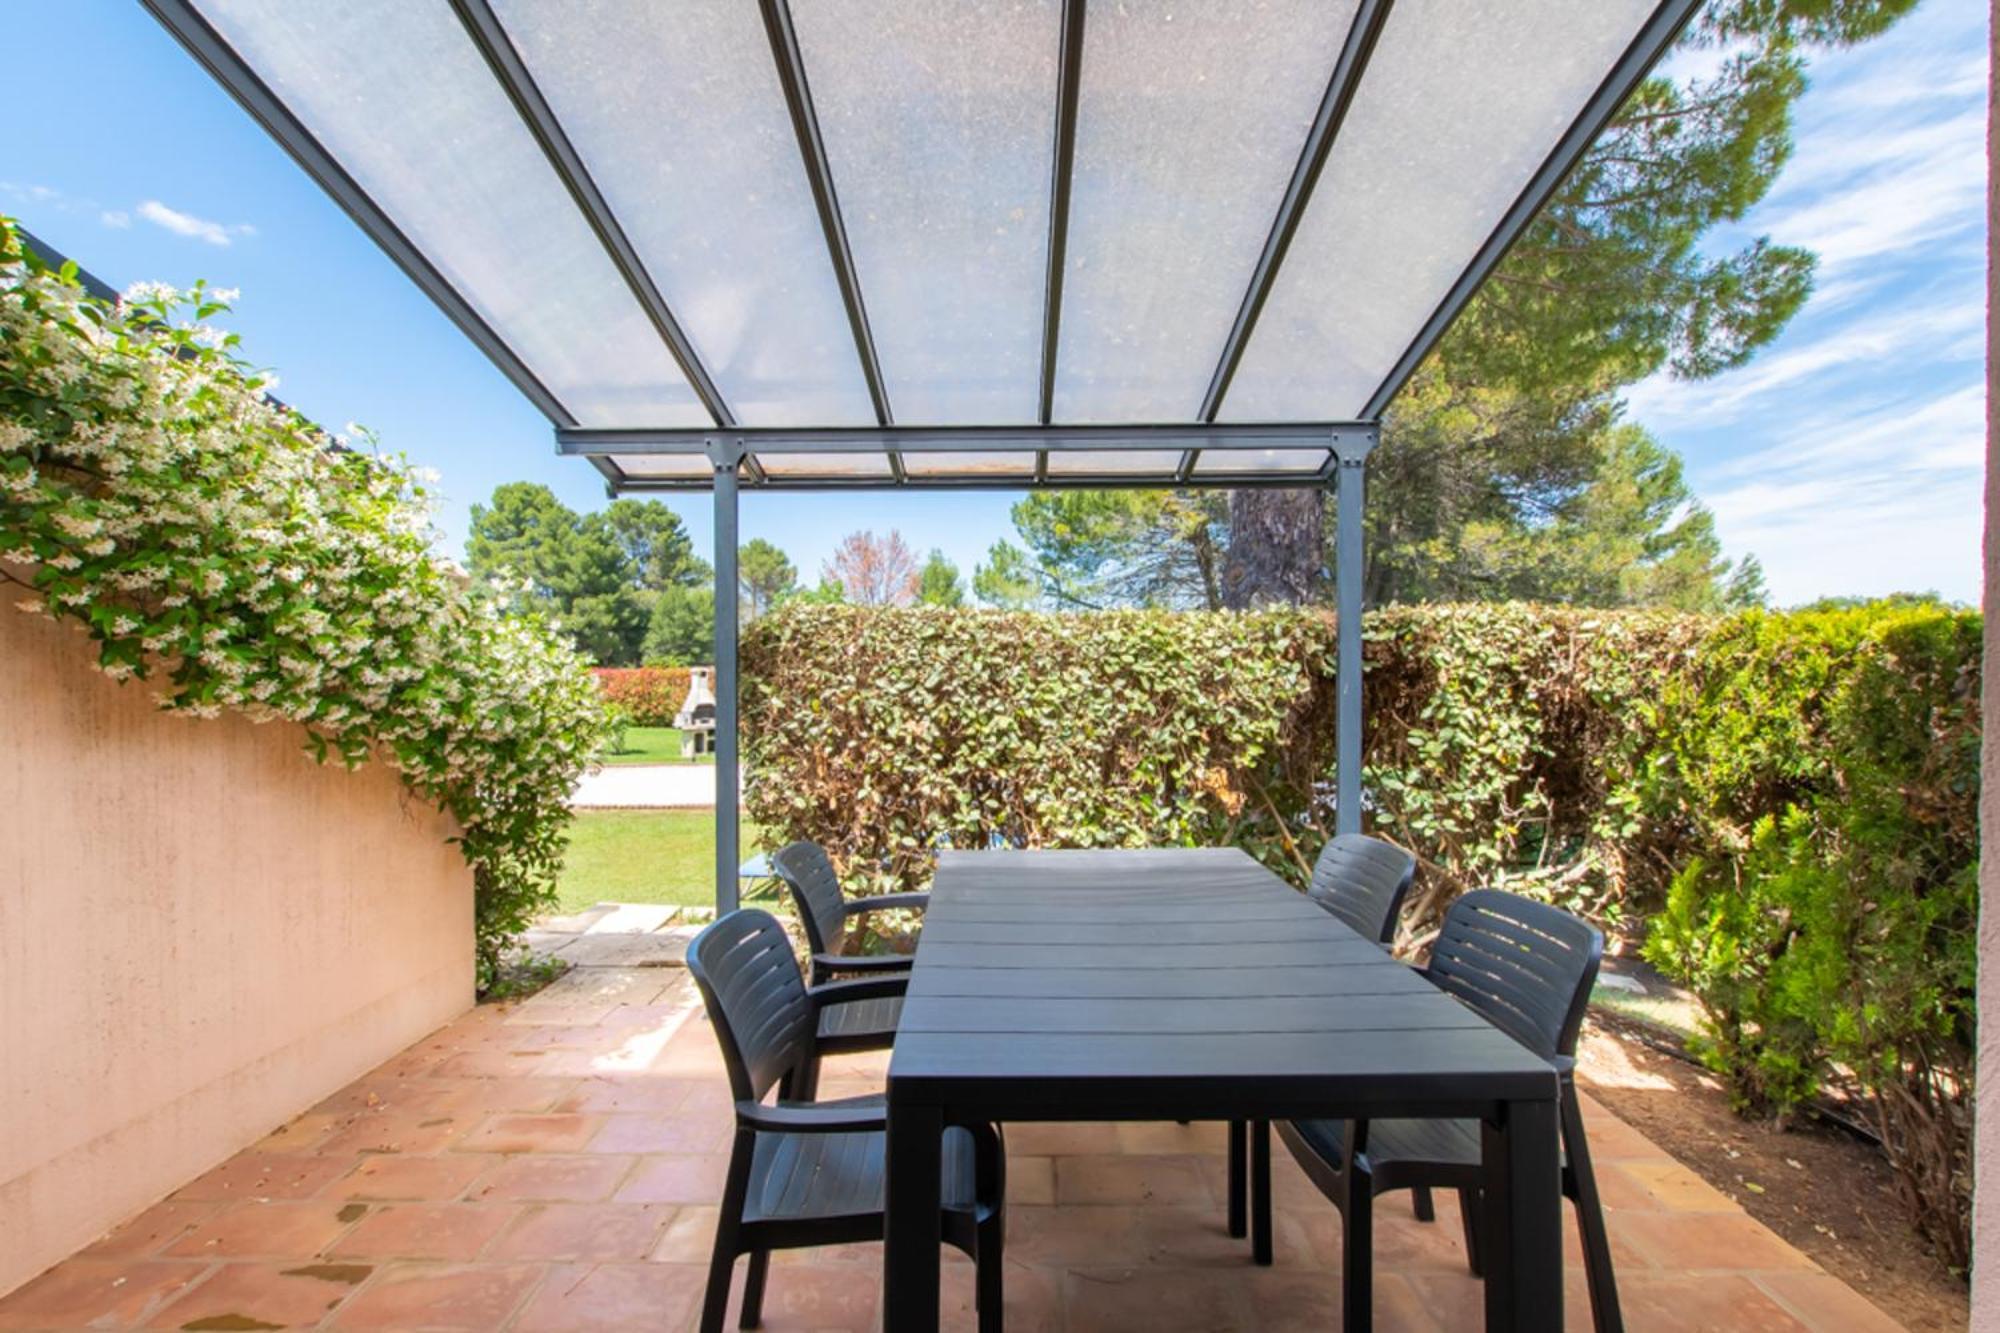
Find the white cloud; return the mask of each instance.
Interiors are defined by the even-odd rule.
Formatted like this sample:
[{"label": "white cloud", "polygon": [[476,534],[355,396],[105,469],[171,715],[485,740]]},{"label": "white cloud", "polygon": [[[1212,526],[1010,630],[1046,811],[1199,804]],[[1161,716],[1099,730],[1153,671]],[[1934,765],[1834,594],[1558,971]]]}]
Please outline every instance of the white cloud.
[{"label": "white cloud", "polygon": [[237,237],[255,235],[255,228],[247,224],[225,224],[201,218],[172,208],[157,200],[147,200],[138,205],[136,211],[138,216],[173,233],[223,247],[231,245]]},{"label": "white cloud", "polygon": [[108,210],[100,213],[100,220],[106,226],[118,229],[128,229],[131,224],[131,216],[128,212],[121,210]]}]

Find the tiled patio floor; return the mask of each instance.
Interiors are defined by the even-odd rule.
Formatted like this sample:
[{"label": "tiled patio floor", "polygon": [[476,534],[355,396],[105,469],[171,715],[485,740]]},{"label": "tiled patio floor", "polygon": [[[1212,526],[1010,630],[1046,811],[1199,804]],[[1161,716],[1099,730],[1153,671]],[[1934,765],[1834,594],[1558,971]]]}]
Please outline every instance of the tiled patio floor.
[{"label": "tiled patio floor", "polygon": [[[481,1008],[414,1047],[0,1302],[0,1329],[251,1329],[678,1330],[697,1316],[731,1114],[716,1043],[680,970],[588,968],[519,1006]],[[1279,1148],[1275,1155],[1277,1265],[1261,1271],[1223,1231],[1221,1125],[1015,1125],[1008,1130],[1011,1201],[1006,1313],[1011,1330],[1337,1329],[1339,1220]],[[1589,1117],[1630,1329],[1871,1330],[1897,1326],[1626,1126],[1593,1105]],[[1378,1327],[1446,1331],[1478,1327],[1479,1287],[1464,1269],[1457,1216],[1443,1196],[1436,1225],[1415,1224],[1402,1196],[1380,1203],[1376,1242]],[[782,1254],[774,1260],[764,1321],[770,1329],[864,1329],[877,1325],[879,1246]],[[822,1090],[828,1096],[879,1088],[881,1058],[830,1065]],[[952,1253],[944,1285],[956,1327],[970,1327],[970,1267]],[[1573,1253],[1568,1325],[1589,1327],[1580,1269]]]}]

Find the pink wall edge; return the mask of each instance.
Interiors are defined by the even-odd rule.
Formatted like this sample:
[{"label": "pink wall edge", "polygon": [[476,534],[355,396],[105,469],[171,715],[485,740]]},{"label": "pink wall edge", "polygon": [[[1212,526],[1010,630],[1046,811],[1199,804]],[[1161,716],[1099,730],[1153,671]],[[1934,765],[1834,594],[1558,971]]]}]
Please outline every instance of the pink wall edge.
[{"label": "pink wall edge", "polygon": [[143,683],[117,684],[91,668],[92,646],[78,630],[0,605],[0,1073],[0,1294],[19,1285],[464,1011],[473,1001],[472,876],[452,845],[449,818],[410,797],[387,766],[318,767],[305,755],[296,725],[163,715]]}]

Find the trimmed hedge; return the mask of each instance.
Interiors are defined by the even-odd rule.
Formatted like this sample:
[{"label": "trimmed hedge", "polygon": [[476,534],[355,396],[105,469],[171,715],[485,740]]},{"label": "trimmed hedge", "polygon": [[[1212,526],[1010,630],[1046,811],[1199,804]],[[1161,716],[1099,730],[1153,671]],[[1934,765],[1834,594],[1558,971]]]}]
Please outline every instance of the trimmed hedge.
[{"label": "trimmed hedge", "polygon": [[592,669],[606,701],[620,712],[627,726],[670,727],[687,694],[691,673],[688,667],[600,668]]},{"label": "trimmed hedge", "polygon": [[[1506,605],[1387,607],[1366,620],[1368,826],[1417,852],[1421,865],[1399,943],[1417,947],[1458,893],[1486,883],[1533,894],[1607,921],[1652,919],[1649,955],[1692,987],[1706,1012],[1705,1054],[1746,1110],[1786,1115],[1838,1068],[1865,1085],[1914,1214],[1948,1262],[1963,1262],[1969,1189],[1980,618],[1933,605],[1884,604],[1847,610],[1715,617]],[[754,622],[743,643],[748,814],[776,838],[820,841],[861,892],[922,887],[938,847],[1236,845],[1300,883],[1333,820],[1334,622],[1321,612],[1048,614],[793,605]]]}]

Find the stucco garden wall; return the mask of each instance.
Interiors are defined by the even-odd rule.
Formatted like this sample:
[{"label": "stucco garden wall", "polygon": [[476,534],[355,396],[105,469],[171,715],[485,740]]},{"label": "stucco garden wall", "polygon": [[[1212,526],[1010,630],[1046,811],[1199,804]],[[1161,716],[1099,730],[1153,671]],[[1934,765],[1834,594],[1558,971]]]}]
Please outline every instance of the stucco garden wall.
[{"label": "stucco garden wall", "polygon": [[466,1009],[473,1001],[472,883],[443,815],[407,796],[393,772],[377,764],[356,772],[311,763],[295,726],[161,715],[142,684],[118,685],[90,668],[90,644],[79,632],[0,604],[0,1292],[7,1291]]}]

